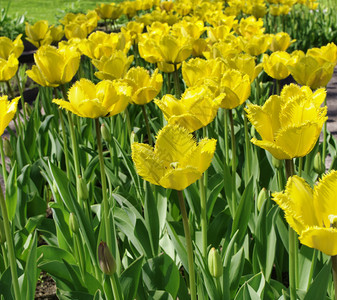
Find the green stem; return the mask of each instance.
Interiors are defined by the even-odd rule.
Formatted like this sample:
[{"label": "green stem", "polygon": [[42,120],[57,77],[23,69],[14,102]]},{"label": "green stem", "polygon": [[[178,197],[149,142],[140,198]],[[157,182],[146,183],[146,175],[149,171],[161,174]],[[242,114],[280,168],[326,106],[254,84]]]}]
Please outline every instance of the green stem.
[{"label": "green stem", "polygon": [[302,172],[303,168],[303,157],[300,157],[299,160],[298,172],[298,176],[301,177]]},{"label": "green stem", "polygon": [[1,247],[4,264],[6,270],[8,266],[8,264],[7,252],[4,245],[2,244],[1,243]]},{"label": "green stem", "polygon": [[23,94],[23,90],[22,86],[20,82],[20,79],[17,71],[16,76],[17,82],[19,90],[20,95],[20,99],[23,112],[24,117],[24,121],[25,123],[27,119],[27,115],[24,99]]},{"label": "green stem", "polygon": [[81,276],[84,282],[85,282],[85,275],[86,269],[85,265],[84,252],[81,244],[80,243],[80,238],[77,233],[74,233],[73,236],[74,246],[77,250],[76,253],[78,257],[79,266],[80,268]]},{"label": "green stem", "polygon": [[237,206],[236,199],[236,145],[234,128],[233,111],[231,110],[229,110],[230,123],[231,129],[231,136],[232,164],[232,206],[234,215],[235,215],[236,209],[236,204]]},{"label": "green stem", "polygon": [[110,279],[115,300],[122,300],[123,298],[123,296],[119,287],[118,288],[118,284],[116,278],[116,274],[114,274],[110,276]]},{"label": "green stem", "polygon": [[276,79],[276,94],[279,95],[280,95],[280,81]]},{"label": "green stem", "polygon": [[248,174],[251,174],[251,159],[250,146],[250,142],[248,132],[248,125],[247,114],[244,110],[244,125],[245,143],[245,153],[246,151],[245,160]]},{"label": "green stem", "polygon": [[69,162],[68,143],[67,137],[66,135],[64,122],[63,118],[63,114],[61,110],[61,108],[58,108],[60,122],[62,131],[63,145],[63,149],[65,157],[66,170],[68,179],[71,180],[71,171]]},{"label": "green stem", "polygon": [[20,291],[18,280],[17,271],[17,266],[15,254],[13,241],[12,236],[10,223],[8,217],[8,213],[7,208],[2,189],[0,184],[0,201],[1,211],[3,219],[3,222],[5,233],[7,245],[7,251],[9,259],[10,269],[11,267],[12,282],[14,290],[15,299],[17,300],[21,300]]},{"label": "green stem", "polygon": [[308,290],[311,284],[311,283],[313,276],[314,270],[316,265],[318,253],[318,250],[316,249],[314,249],[311,265],[309,275],[307,289]]},{"label": "green stem", "polygon": [[190,280],[190,288],[191,300],[196,300],[197,298],[196,293],[195,276],[194,267],[193,250],[192,241],[190,233],[189,224],[186,208],[184,200],[183,191],[177,191],[179,200],[179,204],[181,212],[184,230],[185,235],[188,259],[189,278]]},{"label": "green stem", "polygon": [[331,256],[332,266],[333,278],[335,294],[335,300],[337,300],[337,256],[335,255],[336,256]]},{"label": "green stem", "polygon": [[148,141],[150,146],[153,146],[153,144],[151,132],[149,124],[147,115],[146,110],[144,105],[141,105],[142,112],[144,117],[145,122],[148,136]]},{"label": "green stem", "polygon": [[4,182],[6,185],[8,175],[7,173],[6,166],[4,150],[3,145],[3,140],[1,136],[0,138],[0,149],[1,159],[2,167],[2,171]]},{"label": "green stem", "polygon": [[104,159],[103,155],[102,142],[100,128],[99,120],[97,117],[95,120],[96,135],[99,160],[101,177],[102,195],[102,210],[101,208],[102,214],[103,212],[102,218],[104,221],[106,239],[107,245],[109,249],[114,249],[114,247],[112,247],[112,243],[111,236],[109,233],[110,232],[108,219],[109,217],[109,205],[107,197],[107,191],[106,180],[104,164]]},{"label": "green stem", "polygon": [[175,95],[177,99],[180,99],[181,97],[181,91],[179,79],[179,73],[177,67],[176,63],[175,65],[174,63],[174,81]]},{"label": "green stem", "polygon": [[201,216],[201,221],[202,241],[202,252],[204,259],[207,259],[207,245],[208,247],[207,238],[207,211],[206,198],[204,180],[204,173],[201,178],[199,180],[200,196]]},{"label": "green stem", "polygon": [[[289,226],[289,232],[288,230],[289,238],[289,277],[290,299],[292,300],[296,300],[296,290],[298,279],[298,252],[297,235],[295,231]],[[295,174],[294,169],[294,164],[292,159],[288,160],[285,160],[286,175],[288,179],[289,178]]]},{"label": "green stem", "polygon": [[224,131],[225,149],[225,161],[228,167],[229,161],[229,151],[228,134],[228,113],[227,109],[223,109],[224,121]]},{"label": "green stem", "polygon": [[128,109],[127,107],[124,111],[126,121],[128,133],[129,140],[130,140],[132,129],[130,118],[129,111],[128,113]]},{"label": "green stem", "polygon": [[[14,121],[17,132],[20,137],[22,137],[22,131],[20,115],[19,110],[17,110],[16,113],[16,117],[18,121],[18,126]],[[9,94],[13,100],[15,96],[12,88],[9,82],[10,81],[6,81],[7,86]]]}]

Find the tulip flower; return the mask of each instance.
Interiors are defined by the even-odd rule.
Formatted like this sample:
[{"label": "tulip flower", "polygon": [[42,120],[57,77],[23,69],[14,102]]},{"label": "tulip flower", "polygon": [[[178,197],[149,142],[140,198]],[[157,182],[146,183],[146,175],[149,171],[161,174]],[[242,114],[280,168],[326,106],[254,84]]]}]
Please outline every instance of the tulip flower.
[{"label": "tulip flower", "polygon": [[18,101],[20,97],[15,98],[11,101],[8,100],[8,96],[1,96],[0,99],[0,138],[8,125],[13,118],[17,110],[17,107]]},{"label": "tulip flower", "polygon": [[126,74],[133,60],[134,55],[128,56],[123,52],[119,50],[115,52],[109,57],[104,56],[99,60],[95,59],[91,61],[98,70],[99,71],[94,73],[96,77],[102,80],[108,79],[109,80],[119,79],[123,78]]},{"label": "tulip flower", "polygon": [[282,51],[276,51],[269,56],[266,54],[264,54],[263,59],[263,67],[265,72],[271,77],[275,79],[279,80],[287,78],[290,74],[290,72],[287,67],[288,61],[290,60],[290,56],[291,55],[286,52]]},{"label": "tulip flower", "polygon": [[337,63],[337,47],[334,43],[330,43],[325,46],[323,46],[319,48],[312,48],[307,51],[307,55],[313,56],[322,63],[323,63],[327,61],[333,63],[335,66]]},{"label": "tulip flower", "polygon": [[263,35],[264,32],[263,21],[262,19],[257,19],[253,16],[251,16],[245,19],[241,19],[240,23],[236,26],[236,30],[238,34],[239,34],[247,39],[250,39],[255,36],[260,35],[258,36]]},{"label": "tulip flower", "polygon": [[272,52],[279,51],[286,51],[290,45],[296,41],[297,40],[291,40],[291,39],[288,33],[284,32],[280,32],[278,33],[273,35],[273,34],[270,35],[271,39],[270,45],[269,46],[269,50],[274,51]]},{"label": "tulip flower", "polygon": [[83,78],[77,82],[69,89],[68,95],[69,101],[54,99],[53,102],[65,109],[81,117],[92,118],[96,118],[116,115],[125,109],[131,99],[131,88],[124,83],[116,81],[103,80],[96,85],[89,80]]},{"label": "tulip flower", "polygon": [[41,46],[41,41],[45,39],[49,29],[48,21],[46,20],[41,20],[35,23],[36,24],[31,25],[27,22],[26,21],[25,28],[25,32],[27,37],[26,39],[38,48]]},{"label": "tulip flower", "polygon": [[236,55],[242,52],[241,46],[240,46],[238,38],[231,34],[224,39],[226,40],[221,40],[220,42],[213,44],[210,48],[209,46],[209,50],[204,51],[203,54],[206,59],[224,58],[225,59],[232,56]]},{"label": "tulip flower", "polygon": [[95,10],[98,16],[102,19],[110,19],[114,20],[118,19],[121,15],[123,11],[123,7],[122,6],[115,3],[106,4],[102,3],[99,6],[98,4]]},{"label": "tulip flower", "polygon": [[14,53],[12,53],[7,60],[0,57],[0,82],[4,81],[8,81],[13,77],[14,77],[18,69],[19,62]]},{"label": "tulip flower", "polygon": [[227,109],[232,109],[244,103],[249,97],[251,92],[250,79],[248,75],[241,72],[233,69],[229,69],[224,73],[220,83],[220,93],[225,93],[225,97],[222,100],[220,107]]},{"label": "tulip flower", "polygon": [[176,125],[167,125],[158,133],[156,145],[153,149],[148,144],[132,143],[132,158],[138,174],[146,180],[153,184],[180,191],[199,179],[209,166],[213,157],[216,145],[216,140],[206,138],[202,140],[197,144],[192,135],[186,129]]},{"label": "tulip flower", "polygon": [[320,107],[326,96],[326,91],[323,89],[319,89],[313,93],[307,86],[300,87],[296,85],[292,84],[283,88],[280,96],[272,95],[265,103],[262,107],[251,103],[246,110],[248,118],[261,136],[262,140],[252,139],[252,143],[270,152],[276,159],[290,159],[307,155],[313,148],[320,134],[323,124],[327,119],[326,115],[327,111],[327,107]]},{"label": "tulip flower", "polygon": [[162,75],[158,73],[158,68],[153,73],[151,77],[149,73],[146,69],[140,67],[136,67],[129,70],[124,79],[127,84],[132,87],[132,103],[139,105],[143,105],[148,103],[157,96],[161,89],[163,81]]},{"label": "tulip flower", "polygon": [[306,85],[314,89],[326,86],[332,77],[334,69],[335,64],[329,61],[326,61],[316,57],[317,56],[312,56],[301,51],[294,51],[288,64],[288,67],[292,75],[298,84]]},{"label": "tulip flower", "polygon": [[333,171],[325,175],[312,189],[302,178],[295,176],[289,178],[284,192],[273,193],[273,199],[285,213],[285,217],[290,226],[298,233],[300,242],[308,247],[317,249],[328,255],[332,256],[337,255],[337,230],[336,223],[337,209],[336,204],[337,182],[337,171]]},{"label": "tulip flower", "polygon": [[155,102],[163,112],[168,124],[176,124],[185,128],[190,132],[192,132],[203,127],[204,127],[213,121],[216,115],[222,99],[223,95],[214,99],[214,95],[206,86],[196,86],[188,89],[184,92],[180,100],[171,95],[165,95],[161,100],[157,99]]},{"label": "tulip flower", "polygon": [[271,41],[271,39],[269,35],[264,34],[262,35],[256,35],[248,39],[241,37],[239,37],[239,42],[243,51],[251,55],[257,56],[267,51]]},{"label": "tulip flower", "polygon": [[22,34],[19,34],[14,41],[13,41],[6,37],[0,37],[0,58],[7,60],[10,56],[12,53],[17,58],[19,58],[22,53],[24,49],[23,43],[21,39]]},{"label": "tulip flower", "polygon": [[80,61],[80,56],[79,52],[75,51],[70,47],[66,46],[58,49],[52,46],[41,46],[34,55],[34,58],[36,65],[33,66],[31,70],[27,70],[26,72],[28,76],[40,85],[45,86],[56,87],[60,85],[71,81],[78,69]]},{"label": "tulip flower", "polygon": [[127,34],[129,34],[132,41],[135,41],[137,44],[138,42],[138,35],[139,35],[143,32],[144,28],[144,24],[143,23],[139,23],[134,21],[131,21],[127,23],[126,26],[121,28],[121,32],[126,35]]}]

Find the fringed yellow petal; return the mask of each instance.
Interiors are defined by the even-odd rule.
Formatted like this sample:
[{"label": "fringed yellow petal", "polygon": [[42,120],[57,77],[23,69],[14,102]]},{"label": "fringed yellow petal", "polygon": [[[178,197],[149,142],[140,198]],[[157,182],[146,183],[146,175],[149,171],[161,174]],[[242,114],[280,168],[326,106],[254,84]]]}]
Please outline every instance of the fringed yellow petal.
[{"label": "fringed yellow petal", "polygon": [[319,222],[326,227],[330,227],[330,222],[328,216],[332,214],[337,216],[337,203],[336,199],[337,191],[337,171],[333,171],[323,176],[323,177],[314,188],[314,207],[316,212],[318,216]]},{"label": "fringed yellow petal", "polygon": [[131,147],[132,149],[132,159],[135,165],[138,174],[151,183],[157,185],[161,185],[160,180],[164,176],[167,169],[170,165],[165,164],[161,161],[158,158],[154,153],[153,148],[147,144],[133,143]]},{"label": "fringed yellow petal", "polygon": [[194,167],[190,166],[189,166],[182,169],[178,167],[177,169],[172,169],[163,176],[160,180],[160,185],[166,188],[169,188],[177,190],[183,190],[191,184],[193,183],[201,177],[202,173]]},{"label": "fringed yellow petal", "polygon": [[257,140],[256,138],[252,138],[251,141],[254,144],[268,151],[276,158],[280,160],[287,159],[291,159],[292,157],[290,153],[285,152],[283,148],[281,148],[274,143],[272,142],[261,140]]},{"label": "fringed yellow petal", "polygon": [[337,229],[333,228],[310,227],[303,231],[299,238],[300,242],[305,245],[309,247],[317,249],[330,256],[334,256],[337,255]]}]

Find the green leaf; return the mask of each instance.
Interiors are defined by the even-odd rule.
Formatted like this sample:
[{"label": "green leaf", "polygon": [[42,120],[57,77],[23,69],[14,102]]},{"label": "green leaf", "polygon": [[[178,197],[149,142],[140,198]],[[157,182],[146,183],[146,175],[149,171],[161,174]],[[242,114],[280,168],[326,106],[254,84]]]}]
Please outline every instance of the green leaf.
[{"label": "green leaf", "polygon": [[176,299],[180,284],[179,271],[177,267],[174,262],[167,254],[164,253],[154,258],[149,259],[143,267],[143,280],[145,284],[149,291],[153,291],[162,290],[169,292],[174,299]]},{"label": "green leaf", "polygon": [[15,162],[11,170],[6,183],[6,202],[9,220],[12,221],[15,215],[17,203],[18,202],[17,197],[18,193],[17,192],[17,166],[16,162]]},{"label": "green leaf", "polygon": [[76,262],[72,254],[65,250],[58,247],[47,245],[43,245],[37,248],[37,256],[39,259],[39,263],[43,264],[44,263],[53,261],[57,260],[61,263],[64,259],[66,261],[70,264],[76,264]]},{"label": "green leaf", "polygon": [[[244,249],[242,248],[232,257],[230,266],[229,266],[229,280],[230,284],[231,298],[234,296],[239,285],[240,280],[242,275],[245,259],[244,258]],[[228,269],[227,266],[226,269]]]},{"label": "green leaf", "polygon": [[14,299],[12,293],[11,294],[12,288],[12,283],[11,270],[9,266],[1,275],[0,280],[0,295],[1,295],[7,300],[12,300]]},{"label": "green leaf", "polygon": [[232,237],[236,231],[239,230],[237,241],[240,246],[242,242],[244,237],[247,232],[247,228],[252,209],[254,203],[253,194],[253,181],[254,180],[250,179],[240,200],[239,205],[236,211],[233,222],[232,229],[232,235],[231,233]]},{"label": "green leaf", "polygon": [[132,300],[136,298],[136,296],[140,279],[143,261],[144,260],[143,256],[142,256],[137,259],[131,264],[128,267],[121,275],[120,278],[120,282],[124,297],[124,300]]},{"label": "green leaf", "polygon": [[304,300],[321,299],[325,299],[327,291],[328,283],[330,282],[331,274],[331,263],[327,263],[329,264],[325,264],[313,281],[311,284],[309,289],[304,299]]}]

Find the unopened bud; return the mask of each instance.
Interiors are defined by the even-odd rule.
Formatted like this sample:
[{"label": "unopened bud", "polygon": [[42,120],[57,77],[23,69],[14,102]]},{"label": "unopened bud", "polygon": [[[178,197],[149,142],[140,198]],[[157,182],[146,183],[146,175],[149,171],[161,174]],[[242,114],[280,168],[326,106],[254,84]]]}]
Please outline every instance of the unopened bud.
[{"label": "unopened bud", "polygon": [[276,169],[280,169],[282,166],[282,160],[280,160],[278,159],[273,156],[272,157],[272,164]]},{"label": "unopened bud", "polygon": [[268,197],[268,194],[266,189],[264,188],[262,188],[258,196],[257,201],[257,207],[258,211],[260,211],[262,206],[264,202]]},{"label": "unopened bud", "polygon": [[70,213],[69,220],[69,226],[72,232],[76,234],[79,232],[79,226],[76,216],[75,217],[74,213]]},{"label": "unopened bud", "polygon": [[57,186],[54,180],[53,185],[52,187],[54,192],[56,195],[58,192]]},{"label": "unopened bud", "polygon": [[98,249],[98,253],[99,263],[101,269],[104,274],[112,276],[116,271],[116,262],[109,249],[106,243],[102,241],[99,245]]},{"label": "unopened bud", "polygon": [[134,142],[138,142],[138,140],[137,136],[134,131],[132,131],[130,137],[130,142],[131,146]]},{"label": "unopened bud", "polygon": [[3,140],[4,152],[5,155],[10,158],[13,156],[13,150],[10,142],[6,136]]},{"label": "unopened bud", "polygon": [[5,232],[4,228],[3,221],[4,220],[0,219],[0,244],[4,244],[6,240]]},{"label": "unopened bud", "polygon": [[109,131],[105,125],[103,123],[101,126],[101,133],[104,140],[109,143],[111,142],[111,135]]},{"label": "unopened bud", "polygon": [[89,198],[89,194],[85,179],[83,179],[83,178],[79,176],[79,198],[83,201],[87,200]]},{"label": "unopened bud", "polygon": [[222,261],[220,255],[217,250],[213,247],[210,251],[208,257],[208,267],[211,275],[216,278],[221,277],[223,273],[223,266]]},{"label": "unopened bud", "polygon": [[25,103],[25,108],[27,115],[31,115],[32,111],[32,109],[30,105],[26,102]]},{"label": "unopened bud", "polygon": [[320,152],[316,153],[316,154],[314,158],[314,171],[318,174],[320,175],[324,173],[325,171],[325,166],[322,160],[322,158]]}]

